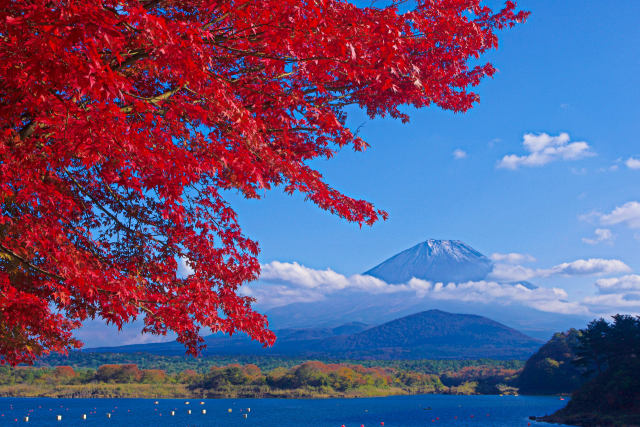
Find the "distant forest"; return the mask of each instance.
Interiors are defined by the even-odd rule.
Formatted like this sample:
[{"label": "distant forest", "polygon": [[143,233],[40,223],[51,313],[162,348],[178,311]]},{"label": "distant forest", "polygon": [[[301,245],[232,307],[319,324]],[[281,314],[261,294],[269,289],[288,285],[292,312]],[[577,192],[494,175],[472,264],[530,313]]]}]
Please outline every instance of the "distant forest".
[{"label": "distant forest", "polygon": [[[104,364],[135,364],[141,369],[161,369],[170,374],[175,374],[188,369],[201,373],[205,373],[213,366],[225,366],[231,364],[255,364],[263,371],[269,371],[279,367],[290,368],[310,360],[306,358],[277,357],[256,355],[194,357],[186,356],[168,356],[145,353],[99,353],[75,351],[66,355],[54,353],[40,359],[35,365],[40,367],[70,366],[76,369],[88,368],[95,369]],[[521,369],[525,362],[521,360],[467,359],[445,359],[435,360],[431,359],[411,360],[364,360],[320,358],[314,360],[336,364],[344,363],[361,365],[367,367],[381,367],[439,375],[447,371],[457,371],[465,367],[476,366],[487,366],[508,369]]]},{"label": "distant forest", "polygon": [[[206,371],[190,369],[178,370],[174,364],[171,371],[156,368],[142,369],[137,364],[105,364],[95,368],[75,368],[71,366],[41,367],[0,367],[0,396],[98,397],[325,397],[349,397],[433,393],[470,394],[485,394],[512,393],[516,390],[510,386],[519,370],[518,361],[451,361],[406,361],[386,362],[387,366],[365,366],[361,364],[341,363],[326,363],[319,361],[307,361],[291,366],[276,365],[279,361],[270,360],[268,364],[271,368],[264,368],[252,363],[209,366]],[[411,370],[402,365],[420,366],[421,370]]]}]

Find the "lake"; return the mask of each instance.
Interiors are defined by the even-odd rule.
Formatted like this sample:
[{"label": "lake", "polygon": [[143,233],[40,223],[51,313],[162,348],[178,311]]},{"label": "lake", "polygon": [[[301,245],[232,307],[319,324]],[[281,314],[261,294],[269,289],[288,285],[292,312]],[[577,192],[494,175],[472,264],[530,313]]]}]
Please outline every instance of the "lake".
[{"label": "lake", "polygon": [[[529,415],[542,415],[553,412],[568,403],[556,396],[479,396],[419,395],[376,398],[342,399],[212,399],[198,400],[176,399],[160,399],[156,401],[147,399],[61,399],[39,398],[0,398],[0,425],[25,425],[24,416],[29,415],[28,425],[37,426],[161,426],[232,426],[288,427],[301,426],[354,427],[409,427],[430,425],[447,426],[525,426],[530,425],[551,426],[527,420]],[[57,421],[57,415],[62,415],[62,421]]]}]

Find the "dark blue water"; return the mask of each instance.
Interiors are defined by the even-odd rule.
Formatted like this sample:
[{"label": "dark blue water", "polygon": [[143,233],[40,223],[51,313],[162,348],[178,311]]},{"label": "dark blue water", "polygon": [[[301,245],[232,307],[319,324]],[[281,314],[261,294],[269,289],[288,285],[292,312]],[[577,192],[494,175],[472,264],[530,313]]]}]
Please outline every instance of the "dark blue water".
[{"label": "dark blue water", "polygon": [[[146,399],[59,399],[37,398],[0,398],[0,425],[61,426],[219,426],[232,427],[236,426],[283,427],[305,426],[350,427],[381,427],[383,422],[385,427],[464,426],[479,426],[512,427],[532,425],[549,425],[528,421],[528,415],[542,415],[553,412],[566,404],[566,400],[547,396],[475,396],[421,395],[377,398],[311,400],[307,399],[225,399],[207,400],[161,399],[157,401]],[[29,423],[24,422],[25,415],[29,415]],[[62,421],[57,421],[57,415],[62,415]],[[84,413],[87,417],[86,421],[82,419]]]}]

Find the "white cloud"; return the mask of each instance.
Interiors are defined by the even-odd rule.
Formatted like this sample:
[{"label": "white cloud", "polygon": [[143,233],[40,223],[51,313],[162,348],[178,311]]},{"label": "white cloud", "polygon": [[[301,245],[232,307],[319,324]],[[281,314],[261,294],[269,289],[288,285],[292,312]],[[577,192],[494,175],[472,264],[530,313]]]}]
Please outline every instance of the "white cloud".
[{"label": "white cloud", "polygon": [[453,152],[453,156],[455,160],[463,159],[467,157],[467,152],[461,149],[455,149]]},{"label": "white cloud", "polygon": [[605,172],[614,172],[619,170],[619,165],[623,162],[622,158],[615,159],[615,163],[607,167],[602,167],[598,168],[598,172],[604,173]]},{"label": "white cloud", "polygon": [[308,302],[324,300],[328,295],[345,290],[358,290],[376,294],[395,292],[408,289],[400,285],[392,285],[372,276],[364,275],[345,276],[330,269],[318,270],[307,267],[296,262],[291,263],[274,261],[262,265],[259,283],[248,285],[244,285],[240,288],[242,294],[256,298],[257,302],[264,307],[274,307],[297,302]]},{"label": "white cloud", "polygon": [[602,259],[596,258],[585,260],[581,259],[571,262],[559,264],[547,269],[535,269],[524,267],[520,265],[501,264],[499,263],[495,264],[490,276],[491,280],[504,281],[520,281],[529,280],[538,277],[565,276],[575,276],[626,273],[631,271],[630,267],[620,260],[612,259]]},{"label": "white cloud", "polygon": [[585,141],[570,142],[570,137],[568,133],[561,133],[557,136],[552,136],[545,133],[537,134],[528,133],[523,136],[523,145],[528,154],[520,156],[514,154],[506,155],[498,162],[497,167],[514,170],[520,167],[539,167],[558,160],[575,160],[596,155],[591,151],[591,147]]},{"label": "white cloud", "polygon": [[184,278],[190,276],[194,274],[194,270],[193,269],[189,264],[187,259],[183,257],[178,258],[178,263],[177,276],[180,278]]},{"label": "white cloud", "polygon": [[579,215],[578,218],[581,222],[582,221],[592,224],[597,222],[602,215],[602,213],[595,211]]},{"label": "white cloud", "polygon": [[537,277],[566,276],[580,276],[604,274],[628,273],[632,270],[628,265],[621,261],[616,259],[610,259],[592,258],[587,260],[581,259],[556,265],[550,268],[541,268],[535,269],[524,267],[520,265],[500,264],[495,264],[489,278],[495,280],[508,282],[522,280],[528,280]]},{"label": "white cloud", "polygon": [[564,289],[554,288],[542,288],[530,289],[520,284],[512,285],[498,283],[494,281],[473,281],[461,283],[434,283],[414,278],[406,285],[411,289],[417,291],[417,296],[426,297],[437,300],[451,300],[480,303],[499,302],[505,304],[517,303],[543,311],[570,314],[587,314],[588,310],[578,303],[565,301],[568,296]]},{"label": "white cloud", "polygon": [[490,255],[490,259],[496,262],[502,262],[510,264],[515,264],[527,262],[533,262],[537,260],[534,257],[528,254],[514,253],[504,253],[506,254],[498,253],[494,253]]},{"label": "white cloud", "polygon": [[616,207],[609,213],[603,213],[595,211],[578,216],[580,220],[592,223],[598,222],[603,225],[607,226],[624,225],[632,229],[640,229],[640,202],[634,201],[630,201],[620,206]]},{"label": "white cloud", "polygon": [[[242,285],[239,290],[239,294],[255,298],[258,303],[263,307],[269,308],[281,306],[293,303],[322,301],[326,298],[325,294],[322,289],[317,290],[293,286],[290,284],[277,285],[273,284],[253,284],[251,285]],[[331,293],[326,290],[325,293]]]},{"label": "white cloud", "polygon": [[622,312],[626,314],[636,314],[640,313],[640,294],[611,293],[613,294],[604,294],[587,297],[583,299],[583,304],[588,307],[590,311],[599,315],[608,315]]},{"label": "white cloud", "polygon": [[315,270],[296,263],[284,263],[276,261],[262,266],[261,283],[242,286],[241,292],[245,295],[254,297],[263,308],[275,307],[295,302],[308,302],[324,300],[333,293],[350,290],[362,291],[375,294],[403,293],[409,298],[413,297],[436,300],[453,300],[487,304],[498,302],[502,304],[520,304],[544,311],[562,313],[586,314],[586,308],[575,302],[566,302],[567,294],[563,289],[542,287],[531,289],[519,284],[508,284],[490,280],[450,283],[432,282],[414,278],[404,284],[391,284],[371,276],[363,275],[346,276],[330,270]]},{"label": "white cloud", "polygon": [[640,229],[640,203],[636,201],[632,201],[626,203],[621,206],[617,207],[611,212],[607,214],[601,214],[597,213],[593,214],[600,219],[600,222],[604,225],[615,225],[622,224],[626,225],[630,228],[636,229]]},{"label": "white cloud", "polygon": [[[536,277],[571,276],[628,273],[631,269],[620,260],[595,258],[559,264],[547,269],[535,269],[513,264],[496,264],[490,278],[486,280],[457,283],[432,282],[414,278],[405,283],[391,284],[371,276],[359,274],[348,276],[336,272],[330,269],[316,270],[295,262],[289,263],[276,261],[262,265],[262,275],[257,283],[242,286],[240,290],[242,294],[255,298],[263,310],[296,302],[311,302],[325,300],[333,294],[349,291],[358,291],[379,295],[397,294],[403,297],[436,300],[447,300],[485,304],[493,303],[521,305],[543,311],[567,314],[598,315],[640,309],[640,275],[631,274],[615,278],[600,278],[594,283],[599,293],[579,301],[568,301],[568,293],[560,288],[539,287],[531,289],[518,283]],[[534,260],[529,254],[494,254],[491,258],[499,258],[503,261]]]},{"label": "white cloud", "polygon": [[595,284],[601,294],[606,294],[621,292],[640,292],[640,275],[633,274],[615,278],[605,278],[597,280]]},{"label": "white cloud", "polygon": [[640,159],[635,159],[637,158],[630,157],[625,161],[625,165],[630,169],[640,169]]},{"label": "white cloud", "polygon": [[536,270],[519,265],[504,264],[496,263],[493,268],[489,276],[489,278],[493,280],[509,282],[520,281],[525,281],[537,276]]},{"label": "white cloud", "polygon": [[640,314],[640,275],[632,274],[620,277],[612,278],[605,278],[597,280],[595,284],[598,291],[598,295],[590,296],[583,299],[583,303],[594,313],[601,315],[608,315],[622,312],[629,314]]},{"label": "white cloud", "polygon": [[270,281],[295,283],[300,286],[307,288],[326,287],[330,287],[333,289],[344,289],[349,283],[346,277],[329,269],[323,270],[317,270],[306,267],[297,263],[288,263],[273,261],[274,262],[262,265],[260,279],[266,281]]},{"label": "white cloud", "polygon": [[599,228],[595,230],[595,238],[582,238],[582,242],[593,245],[603,242],[606,243],[612,243],[614,237],[610,229],[601,229]]},{"label": "white cloud", "polygon": [[614,259],[602,259],[596,258],[585,260],[581,259],[568,263],[563,263],[555,266],[547,270],[540,270],[544,276],[563,275],[567,276],[582,275],[612,274],[630,272],[631,268],[622,261]]}]

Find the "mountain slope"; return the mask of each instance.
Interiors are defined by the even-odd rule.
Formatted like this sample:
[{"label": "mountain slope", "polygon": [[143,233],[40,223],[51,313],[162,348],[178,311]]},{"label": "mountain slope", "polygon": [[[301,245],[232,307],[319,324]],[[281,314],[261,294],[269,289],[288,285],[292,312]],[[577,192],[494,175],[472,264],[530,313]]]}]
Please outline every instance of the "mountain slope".
[{"label": "mountain slope", "polygon": [[463,242],[458,240],[439,240],[429,239],[399,253],[364,273],[381,279],[389,283],[405,283],[414,277],[425,280],[448,282],[460,282],[484,280],[491,271],[493,265],[490,259]]},{"label": "mountain slope", "polygon": [[440,310],[429,310],[394,320],[352,335],[328,339],[322,344],[331,352],[342,352],[350,357],[363,358],[405,358],[409,359],[422,358],[516,358],[527,357],[540,346],[540,342],[504,325],[485,317],[475,315],[446,313]]},{"label": "mountain slope", "polygon": [[578,389],[588,378],[582,375],[580,370],[572,362],[576,355],[576,351],[578,347],[578,337],[582,333],[574,328],[565,333],[557,333],[534,354],[528,359],[523,370],[518,377],[517,383],[521,394],[555,394],[570,393]]},{"label": "mountain slope", "polygon": [[555,330],[582,326],[588,323],[589,318],[582,316],[561,314],[545,312],[521,305],[508,305],[497,303],[484,303],[435,299],[417,297],[415,292],[407,291],[391,294],[379,295],[362,292],[346,292],[332,295],[326,300],[315,302],[295,303],[270,309],[265,312],[271,324],[284,328],[333,327],[351,321],[363,322],[372,325],[376,325],[419,312],[432,309],[438,309],[449,312],[471,313],[487,317],[516,329],[530,336],[543,340],[548,340]]},{"label": "mountain slope", "polygon": [[[307,348],[310,344],[329,338],[356,333],[366,329],[371,326],[360,322],[351,322],[336,327],[312,328],[295,328],[276,330],[277,342],[271,349],[264,349],[261,344],[250,339],[247,335],[242,333],[229,336],[222,334],[214,334],[204,337],[205,343],[207,347],[203,355],[254,354],[269,354],[273,355],[295,353]],[[86,349],[85,352],[110,353],[136,353],[140,352],[164,355],[180,355],[185,354],[184,345],[175,341],[160,343],[137,344],[113,347],[99,347]]]},{"label": "mountain slope", "polygon": [[[481,316],[449,313],[438,310],[431,310],[401,318],[369,329],[365,324],[354,323],[330,329],[296,330],[282,330],[277,332],[278,340],[273,348],[265,349],[245,336],[228,337],[217,335],[206,336],[207,349],[203,355],[263,355],[291,357],[322,357],[344,359],[438,359],[449,358],[464,359],[485,358],[508,359],[525,359],[539,347],[540,342],[490,319]],[[118,353],[143,352],[166,355],[184,354],[184,349],[177,341],[172,343],[150,344],[106,348],[88,349],[87,352],[109,352]]]},{"label": "mountain slope", "polygon": [[[449,312],[472,313],[488,317],[513,327],[536,338],[547,340],[557,330],[585,326],[590,319],[586,316],[545,312],[518,303],[506,304],[501,301],[470,301],[436,298],[428,294],[421,295],[411,290],[400,290],[382,295],[363,291],[346,289],[329,295],[321,301],[295,303],[264,309],[271,325],[281,328],[333,327],[348,322],[357,321],[375,325],[425,310],[438,309]],[[429,239],[399,253],[364,273],[381,279],[391,284],[405,283],[414,277],[435,282],[461,282],[487,280],[493,265],[489,258],[465,243],[457,240],[439,240]],[[529,289],[536,289],[534,284],[520,281],[503,283],[504,287],[521,285]]]}]

